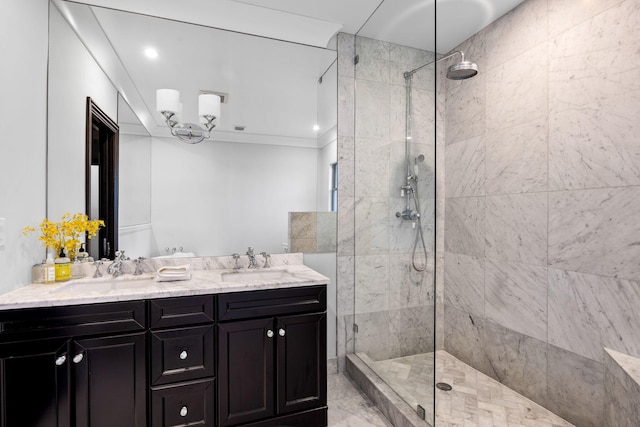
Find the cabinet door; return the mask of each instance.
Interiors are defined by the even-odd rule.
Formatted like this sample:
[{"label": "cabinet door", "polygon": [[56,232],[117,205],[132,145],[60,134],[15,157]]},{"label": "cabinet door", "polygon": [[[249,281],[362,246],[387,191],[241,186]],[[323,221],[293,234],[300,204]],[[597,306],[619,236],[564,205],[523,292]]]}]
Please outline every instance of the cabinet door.
[{"label": "cabinet door", "polygon": [[38,340],[0,345],[0,427],[66,427],[70,427],[69,377],[68,342],[64,340]]},{"label": "cabinet door", "polygon": [[71,363],[75,377],[76,427],[146,427],[146,387],[145,364],[145,333],[77,340],[73,344]]},{"label": "cabinet door", "polygon": [[219,369],[218,373],[219,385],[219,427],[230,426],[272,416],[274,412],[274,345],[275,333],[273,329],[273,319],[263,319],[231,322],[218,324],[218,333]]},{"label": "cabinet door", "polygon": [[326,313],[281,317],[277,318],[277,405],[279,414],[320,407],[326,405],[327,360],[326,355]]}]

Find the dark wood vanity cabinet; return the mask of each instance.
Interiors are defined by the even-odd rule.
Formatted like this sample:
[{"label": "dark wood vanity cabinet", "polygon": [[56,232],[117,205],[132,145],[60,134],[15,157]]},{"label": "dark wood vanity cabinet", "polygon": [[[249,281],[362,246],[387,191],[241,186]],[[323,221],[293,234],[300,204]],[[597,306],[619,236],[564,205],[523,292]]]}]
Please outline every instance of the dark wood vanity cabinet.
[{"label": "dark wood vanity cabinet", "polygon": [[213,426],[215,421],[215,380],[214,295],[161,299],[149,301],[150,329],[149,341],[150,405],[150,427],[196,426]]},{"label": "dark wood vanity cabinet", "polygon": [[146,427],[146,386],[145,303],[132,302],[8,311],[0,312],[0,427],[111,427],[115,426]]},{"label": "dark wood vanity cabinet", "polygon": [[310,427],[327,425],[326,390],[326,296],[325,286],[219,295],[218,303],[219,311],[218,338],[219,364],[219,427],[240,425],[261,426],[301,426]]},{"label": "dark wood vanity cabinet", "polygon": [[326,388],[326,286],[307,287],[98,304],[0,311],[0,427],[176,427],[180,426],[323,427],[327,425]]}]

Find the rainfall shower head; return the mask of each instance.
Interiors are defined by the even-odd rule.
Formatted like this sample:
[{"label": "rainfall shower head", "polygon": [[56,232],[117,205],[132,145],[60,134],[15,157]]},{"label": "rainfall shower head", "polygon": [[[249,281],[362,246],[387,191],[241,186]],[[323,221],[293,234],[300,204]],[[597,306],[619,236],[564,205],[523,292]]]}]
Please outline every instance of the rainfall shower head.
[{"label": "rainfall shower head", "polygon": [[455,80],[464,80],[475,76],[478,72],[478,68],[476,64],[472,62],[468,61],[462,61],[449,67],[446,76],[448,79]]},{"label": "rainfall shower head", "polygon": [[436,63],[449,58],[457,54],[461,55],[461,61],[450,66],[447,71],[446,78],[453,80],[464,80],[475,76],[478,72],[477,64],[465,60],[463,51],[455,51],[433,62],[425,64],[410,71],[404,73],[405,80],[410,81],[413,75],[419,70],[431,64]]}]

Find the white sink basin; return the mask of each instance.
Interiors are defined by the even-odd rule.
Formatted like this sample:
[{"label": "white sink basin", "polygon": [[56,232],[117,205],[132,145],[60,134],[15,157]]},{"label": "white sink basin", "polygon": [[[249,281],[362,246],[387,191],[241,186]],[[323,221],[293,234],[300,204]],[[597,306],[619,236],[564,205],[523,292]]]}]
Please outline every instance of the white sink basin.
[{"label": "white sink basin", "polygon": [[90,278],[75,280],[68,283],[54,290],[53,293],[58,293],[67,292],[71,293],[76,292],[100,292],[121,290],[142,288],[148,286],[150,281],[155,277],[151,274],[145,274],[136,276],[127,274],[116,278],[109,276],[105,276],[101,278]]},{"label": "white sink basin", "polygon": [[242,271],[237,271],[222,273],[221,277],[224,282],[248,282],[246,283],[281,281],[286,282],[298,277],[294,274],[286,270],[244,270]]}]

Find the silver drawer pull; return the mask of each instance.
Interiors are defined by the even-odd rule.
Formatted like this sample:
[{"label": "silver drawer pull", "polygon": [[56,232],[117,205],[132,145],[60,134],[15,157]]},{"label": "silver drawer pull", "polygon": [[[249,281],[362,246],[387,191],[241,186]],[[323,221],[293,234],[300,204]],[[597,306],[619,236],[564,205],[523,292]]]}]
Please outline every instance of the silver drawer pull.
[{"label": "silver drawer pull", "polygon": [[281,337],[284,337],[286,333],[286,331],[282,328],[280,328],[278,332]]},{"label": "silver drawer pull", "polygon": [[268,329],[266,334],[268,338],[272,338],[274,336],[274,332],[270,329]]},{"label": "silver drawer pull", "polygon": [[183,406],[180,410],[180,413],[179,413],[181,417],[185,417],[188,413],[188,409],[187,406]]},{"label": "silver drawer pull", "polygon": [[66,361],[66,355],[61,355],[63,356],[59,356],[55,361],[55,363],[58,367],[59,366],[63,365]]},{"label": "silver drawer pull", "polygon": [[80,363],[83,359],[83,353],[78,353],[80,354],[75,355],[72,360],[76,364]]},{"label": "silver drawer pull", "polygon": [[184,350],[179,354],[179,358],[182,360],[183,360],[187,359],[188,355],[187,351],[185,350]]}]

